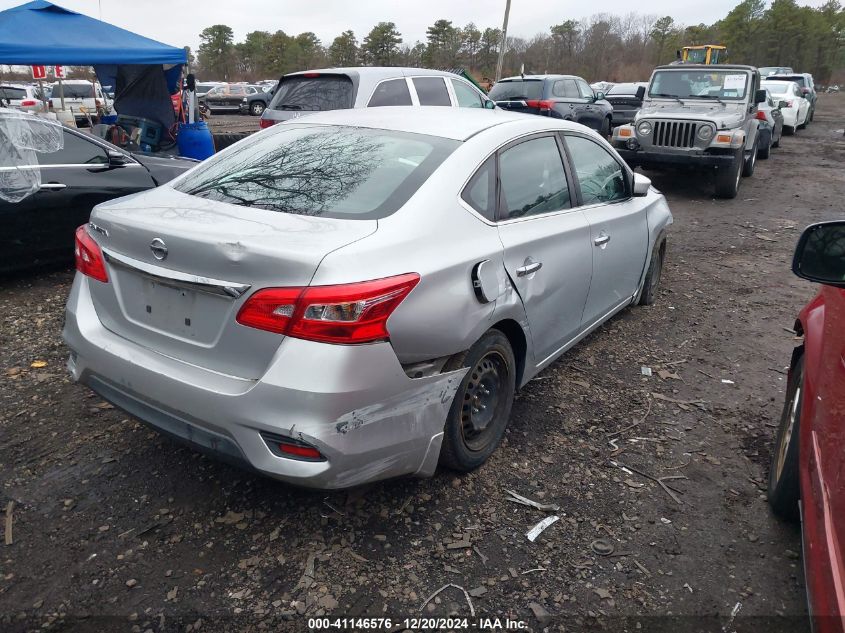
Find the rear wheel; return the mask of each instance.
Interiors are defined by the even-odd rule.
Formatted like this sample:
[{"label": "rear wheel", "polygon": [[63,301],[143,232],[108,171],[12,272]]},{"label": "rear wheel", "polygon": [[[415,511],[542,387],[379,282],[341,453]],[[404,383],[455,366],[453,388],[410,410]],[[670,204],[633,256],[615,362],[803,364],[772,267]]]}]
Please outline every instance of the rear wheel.
[{"label": "rear wheel", "polygon": [[742,175],[744,162],[744,151],[741,149],[736,152],[730,165],[726,165],[717,169],[715,181],[715,196],[722,198],[735,198],[738,192],[740,181]]},{"label": "rear wheel", "polygon": [[790,126],[784,125],[783,128],[783,134],[789,136],[794,135],[796,132],[796,127],[794,126]]},{"label": "rear wheel", "polygon": [[758,150],[758,155],[759,159],[765,160],[769,158],[772,145],[773,145],[772,139],[772,135],[770,134],[766,142],[765,147],[760,147]]},{"label": "rear wheel", "polygon": [[742,177],[750,177],[753,175],[756,164],[757,156],[758,155],[759,139],[756,140],[749,156],[745,158],[742,171]]},{"label": "rear wheel", "polygon": [[500,330],[490,329],[466,353],[452,359],[447,363],[444,372],[466,367],[470,368],[456,392],[444,429],[444,438],[440,456],[440,463],[455,470],[468,472],[482,465],[498,446],[508,423],[515,393],[515,360],[511,346],[506,336]]},{"label": "rear wheel", "polygon": [[799,515],[800,484],[799,477],[799,442],[800,416],[803,399],[803,373],[804,361],[801,355],[793,368],[787,388],[786,399],[772,455],[768,487],[768,500],[773,510],[777,515],[794,521]]},{"label": "rear wheel", "polygon": [[604,138],[608,138],[611,133],[611,117],[606,117],[603,121],[601,128],[600,133]]},{"label": "rear wheel", "polygon": [[261,116],[265,109],[265,105],[261,102],[254,102],[250,107],[250,114],[254,116]]}]

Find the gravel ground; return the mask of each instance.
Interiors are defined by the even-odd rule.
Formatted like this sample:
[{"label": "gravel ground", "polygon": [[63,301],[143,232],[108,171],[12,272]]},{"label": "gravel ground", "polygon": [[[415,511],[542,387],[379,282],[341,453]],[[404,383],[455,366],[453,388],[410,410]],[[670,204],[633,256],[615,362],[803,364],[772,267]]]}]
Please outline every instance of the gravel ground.
[{"label": "gravel ground", "polygon": [[254,117],[249,115],[229,114],[215,114],[207,122],[213,133],[236,133],[255,132],[259,130],[259,117]]},{"label": "gravel ground", "polygon": [[[626,309],[530,383],[518,396],[505,442],[486,466],[467,476],[443,471],[428,480],[403,479],[332,494],[298,490],[212,460],[165,439],[68,380],[60,332],[72,271],[49,271],[0,282],[0,434],[3,509],[12,501],[12,544],[3,547],[0,565],[0,626],[1,630],[233,631],[306,629],[308,616],[391,616],[396,631],[404,617],[458,615],[519,620],[530,630],[807,631],[799,530],[773,519],[765,500],[766,467],[783,396],[795,314],[815,288],[788,273],[791,253],[801,227],[812,221],[841,216],[845,190],[845,96],[821,95],[816,121],[762,161],[734,201],[714,200],[708,178],[648,172],[667,196],[675,216],[661,291],[655,306]],[[560,519],[530,543],[524,533],[551,512],[508,502],[505,488],[545,504],[557,504]],[[673,476],[664,490],[654,479]],[[449,583],[450,587],[425,604],[430,595]]]}]

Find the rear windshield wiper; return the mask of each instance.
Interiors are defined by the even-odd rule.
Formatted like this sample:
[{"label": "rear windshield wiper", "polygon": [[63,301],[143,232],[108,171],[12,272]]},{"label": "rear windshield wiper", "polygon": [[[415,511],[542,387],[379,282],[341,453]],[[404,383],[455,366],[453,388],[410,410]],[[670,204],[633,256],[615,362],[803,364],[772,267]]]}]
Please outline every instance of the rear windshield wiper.
[{"label": "rear windshield wiper", "polygon": [[515,101],[526,100],[529,98],[523,95],[513,95],[515,96],[511,96],[504,98],[498,99],[495,101]]},{"label": "rear windshield wiper", "polygon": [[303,109],[301,105],[297,104],[277,104],[279,105],[275,106],[277,109],[288,110],[301,110]]}]

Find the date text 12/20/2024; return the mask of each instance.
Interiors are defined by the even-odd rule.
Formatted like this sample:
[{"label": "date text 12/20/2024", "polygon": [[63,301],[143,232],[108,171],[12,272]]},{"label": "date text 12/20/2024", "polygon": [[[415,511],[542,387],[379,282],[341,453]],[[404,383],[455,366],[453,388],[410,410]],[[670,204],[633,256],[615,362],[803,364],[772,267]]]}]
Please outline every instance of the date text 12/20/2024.
[{"label": "date text 12/20/2024", "polygon": [[308,627],[310,631],[327,630],[392,630],[397,627],[403,630],[505,630],[528,630],[528,624],[521,620],[493,617],[465,618],[436,618],[430,617],[388,618],[367,618],[363,617],[341,618],[308,618]]}]

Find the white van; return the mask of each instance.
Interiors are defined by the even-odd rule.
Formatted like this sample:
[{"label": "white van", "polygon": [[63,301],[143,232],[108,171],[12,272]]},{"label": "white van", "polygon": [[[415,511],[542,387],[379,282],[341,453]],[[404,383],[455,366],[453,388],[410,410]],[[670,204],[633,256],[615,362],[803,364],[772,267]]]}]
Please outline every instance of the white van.
[{"label": "white van", "polygon": [[60,87],[59,82],[55,82],[52,87],[51,103],[54,111],[60,110],[62,106],[62,91],[64,95],[64,105],[66,110],[72,110],[77,123],[83,122],[87,120],[85,113],[80,110],[81,106],[85,108],[91,117],[97,116],[98,108],[102,108],[105,113],[110,113],[113,106],[105,95],[99,82],[93,82],[85,80],[63,80]]}]

